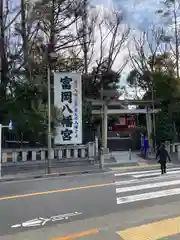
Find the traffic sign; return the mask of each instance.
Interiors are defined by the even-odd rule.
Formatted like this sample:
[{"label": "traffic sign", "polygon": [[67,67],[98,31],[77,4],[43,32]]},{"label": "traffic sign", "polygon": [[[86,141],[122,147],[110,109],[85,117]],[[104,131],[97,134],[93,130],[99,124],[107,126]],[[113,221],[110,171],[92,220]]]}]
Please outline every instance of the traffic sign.
[{"label": "traffic sign", "polygon": [[12,130],[13,126],[12,125],[12,120],[10,120],[9,125],[9,130]]}]

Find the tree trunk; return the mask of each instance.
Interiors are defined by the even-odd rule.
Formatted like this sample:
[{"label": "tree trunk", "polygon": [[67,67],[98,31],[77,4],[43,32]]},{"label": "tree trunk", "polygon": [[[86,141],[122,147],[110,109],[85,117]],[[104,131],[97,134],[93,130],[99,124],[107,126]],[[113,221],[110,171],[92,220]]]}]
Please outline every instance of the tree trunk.
[{"label": "tree trunk", "polygon": [[5,31],[3,15],[3,11],[4,7],[3,4],[3,0],[0,0],[0,67],[1,73],[0,78],[1,82],[0,89],[0,96],[4,101],[6,97],[6,89],[8,81],[8,64],[6,54],[6,44]]},{"label": "tree trunk", "polygon": [[24,60],[24,67],[26,71],[26,75],[29,81],[31,81],[31,68],[28,55],[29,53],[28,43],[27,26],[26,21],[27,23],[26,14],[26,5],[25,0],[21,0],[21,30],[22,42],[23,42],[22,44]]},{"label": "tree trunk", "polygon": [[175,50],[176,66],[176,70],[177,78],[179,78],[179,50],[178,35],[178,29],[177,20],[177,16],[175,6],[175,2],[174,0],[174,4],[173,8],[174,6],[173,12],[174,16],[174,20],[175,34]]},{"label": "tree trunk", "polygon": [[88,25],[87,10],[87,0],[82,0],[84,1],[83,4],[84,2],[83,7],[83,19],[82,17],[83,25],[83,45],[84,61],[84,72],[86,76],[88,72],[88,55],[87,40],[87,29]]}]

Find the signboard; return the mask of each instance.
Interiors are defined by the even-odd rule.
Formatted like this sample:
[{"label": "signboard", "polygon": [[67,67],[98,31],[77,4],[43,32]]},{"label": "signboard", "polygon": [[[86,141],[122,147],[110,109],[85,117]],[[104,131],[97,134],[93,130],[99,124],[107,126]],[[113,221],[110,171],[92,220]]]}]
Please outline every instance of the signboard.
[{"label": "signboard", "polygon": [[122,125],[126,125],[126,117],[120,117],[119,120],[119,124]]},{"label": "signboard", "polygon": [[62,111],[63,117],[62,121],[56,130],[55,144],[81,144],[82,142],[82,93],[81,78],[81,74],[79,73],[61,72],[63,73],[54,73],[54,105],[61,109]]}]

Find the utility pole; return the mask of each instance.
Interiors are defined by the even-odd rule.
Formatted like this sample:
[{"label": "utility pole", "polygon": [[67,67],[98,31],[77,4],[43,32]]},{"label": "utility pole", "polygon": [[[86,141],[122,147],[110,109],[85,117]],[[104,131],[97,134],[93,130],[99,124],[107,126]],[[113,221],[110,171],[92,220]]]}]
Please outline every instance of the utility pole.
[{"label": "utility pole", "polygon": [[52,157],[53,150],[52,147],[52,139],[51,122],[52,118],[51,117],[51,95],[52,91],[51,86],[51,78],[52,62],[54,62],[55,61],[57,57],[55,51],[54,52],[55,42],[55,4],[55,0],[52,0],[51,12],[50,27],[50,33],[47,56],[47,64],[48,64],[47,68],[47,72],[48,90],[48,174],[51,173],[51,167],[53,155]]},{"label": "utility pole", "polygon": [[99,165],[101,170],[102,169],[104,168],[104,146],[105,148],[104,143],[105,136],[104,131],[104,126],[105,128],[104,123],[104,106],[103,91],[103,87],[102,76],[100,76],[101,84],[100,95],[100,99],[102,103],[101,110],[101,145],[100,156],[100,160]]},{"label": "utility pole", "polygon": [[156,121],[155,114],[154,109],[155,111],[154,101],[155,97],[154,99],[154,88],[152,85],[152,106],[153,114],[152,112],[153,116],[153,128],[154,142],[154,151],[156,151]]},{"label": "utility pole", "polygon": [[47,68],[48,74],[47,73],[48,89],[48,174],[51,173],[51,168],[52,152],[52,142],[51,125],[51,82],[50,84],[51,78],[51,70],[48,64],[48,70]]},{"label": "utility pole", "polygon": [[108,125],[107,127],[108,123],[107,108],[107,104],[106,99],[105,101],[103,97],[104,95],[104,91],[102,79],[101,78],[101,83],[100,98],[102,102],[101,111],[101,116],[102,126],[101,124],[102,128],[101,126],[102,130],[102,147],[106,149],[107,147],[107,137]]},{"label": "utility pole", "polygon": [[101,108],[101,144],[103,148],[104,146],[104,109],[103,94],[103,87],[102,78],[101,80],[101,84],[100,95],[100,99],[102,103]]}]

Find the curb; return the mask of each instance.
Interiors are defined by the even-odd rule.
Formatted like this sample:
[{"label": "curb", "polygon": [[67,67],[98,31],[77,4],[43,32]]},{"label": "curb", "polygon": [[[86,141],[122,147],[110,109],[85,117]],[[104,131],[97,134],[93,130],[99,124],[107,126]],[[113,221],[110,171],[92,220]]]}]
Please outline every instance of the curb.
[{"label": "curb", "polygon": [[[130,166],[114,167],[110,168],[112,172],[113,171],[118,171],[123,170],[121,171],[125,170],[123,171],[134,169],[143,169],[141,170],[146,169],[153,168],[157,169],[155,168],[160,168],[160,166],[157,162],[157,164],[152,164],[146,165],[148,164],[134,166]],[[179,165],[170,163],[171,164],[167,164],[167,167],[173,167],[171,168],[175,167],[179,167]]]},{"label": "curb", "polygon": [[11,182],[21,180],[25,180],[38,179],[49,178],[65,176],[83,175],[87,174],[96,173],[103,173],[108,172],[107,168],[106,170],[96,169],[98,170],[86,170],[80,171],[64,172],[60,172],[48,174],[44,174],[31,176],[13,177],[7,178],[3,178],[3,176],[0,180],[0,184],[2,182]]}]

